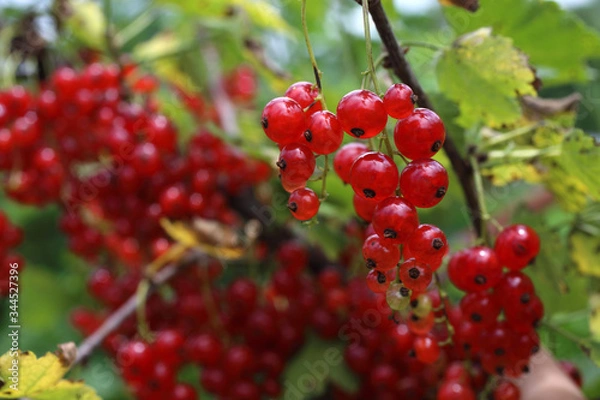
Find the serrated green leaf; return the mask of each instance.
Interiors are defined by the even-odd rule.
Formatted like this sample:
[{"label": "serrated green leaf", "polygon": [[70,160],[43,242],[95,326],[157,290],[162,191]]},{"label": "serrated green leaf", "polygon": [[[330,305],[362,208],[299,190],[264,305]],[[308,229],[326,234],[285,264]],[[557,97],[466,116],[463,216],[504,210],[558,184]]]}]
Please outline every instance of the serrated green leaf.
[{"label": "serrated green leaf", "polygon": [[302,348],[291,361],[284,372],[282,381],[284,386],[284,392],[281,398],[293,398],[298,400],[318,397],[325,389],[328,381],[333,382],[347,392],[355,392],[358,388],[358,380],[344,362],[343,355],[344,343],[338,340],[334,341],[325,341],[315,336],[309,336]]},{"label": "serrated green leaf", "polygon": [[581,274],[598,277],[600,277],[600,262],[598,258],[598,255],[600,251],[600,238],[580,233],[574,233],[570,238],[570,254],[578,269]]},{"label": "serrated green leaf", "polygon": [[106,20],[100,6],[97,2],[89,1],[75,1],[71,3],[73,14],[67,19],[67,25],[73,36],[86,46],[96,49],[103,49],[105,45]]},{"label": "serrated green leaf", "polygon": [[533,85],[534,75],[528,65],[527,58],[515,48],[509,38],[494,36],[487,30],[482,29],[462,37],[449,49],[444,52],[437,66],[437,75],[440,88],[447,97],[458,103],[461,112],[457,122],[464,127],[470,127],[475,124],[481,122],[493,127],[514,123],[521,117],[522,112],[518,99],[519,95],[536,95]]},{"label": "serrated green leaf", "polygon": [[457,33],[462,34],[483,27],[492,27],[495,33],[513,38],[515,45],[529,56],[531,62],[542,76],[545,84],[570,82],[574,80],[585,80],[588,74],[586,70],[586,60],[596,58],[600,51],[600,36],[573,14],[561,9],[559,5],[552,1],[530,0],[481,0],[481,7],[474,15],[456,7],[445,7],[446,18]]},{"label": "serrated green leaf", "polygon": [[[69,368],[59,357],[52,353],[48,353],[39,359],[33,352],[23,352],[19,351],[15,353],[8,352],[0,357],[0,379],[5,383],[0,393],[0,398],[13,399],[25,397],[37,400],[100,400],[95,391],[81,382],[72,382],[62,379]],[[14,368],[18,368],[18,380],[13,382],[13,372]]]}]

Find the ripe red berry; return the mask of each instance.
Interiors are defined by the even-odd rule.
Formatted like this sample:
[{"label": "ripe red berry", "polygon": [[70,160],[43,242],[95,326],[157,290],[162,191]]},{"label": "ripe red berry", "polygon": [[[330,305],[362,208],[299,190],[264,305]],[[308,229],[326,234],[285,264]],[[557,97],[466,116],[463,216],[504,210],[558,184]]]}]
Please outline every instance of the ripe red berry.
[{"label": "ripe red berry", "polygon": [[362,197],[375,201],[380,201],[395,194],[396,189],[398,185],[398,170],[396,165],[390,157],[380,152],[368,152],[358,157],[352,166],[350,182],[356,194]]},{"label": "ripe red berry", "polygon": [[445,380],[442,384],[438,390],[437,396],[436,400],[476,400],[476,396],[472,388],[466,383],[453,380]]},{"label": "ripe red berry", "polygon": [[356,214],[365,221],[370,222],[378,202],[373,200],[362,197],[355,193],[353,196],[353,204]]},{"label": "ripe red berry", "polygon": [[398,246],[385,243],[379,236],[375,234],[368,237],[365,241],[362,248],[362,252],[367,268],[371,269],[375,268],[381,271],[385,271],[395,268],[400,259],[400,253]]},{"label": "ripe red berry", "polygon": [[414,259],[409,259],[400,265],[399,272],[399,277],[403,284],[409,289],[419,293],[424,292],[432,281],[432,269],[426,264],[421,263]]},{"label": "ripe red berry", "polygon": [[406,248],[409,250],[411,257],[415,258],[419,261],[429,265],[434,271],[438,268],[441,263],[441,259],[446,255],[449,250],[445,234],[438,227],[427,224],[421,224],[413,233],[406,244]]},{"label": "ripe red berry", "polygon": [[386,111],[391,118],[400,119],[408,117],[413,111],[416,98],[412,90],[408,85],[402,83],[398,83],[389,87],[384,96],[383,101]]},{"label": "ripe red berry", "polygon": [[463,250],[453,255],[448,266],[448,274],[450,279],[456,287],[467,292],[471,292],[489,289],[497,284],[500,280],[502,276],[502,268],[493,250],[487,247],[480,246]]},{"label": "ripe red berry", "polygon": [[504,275],[494,289],[497,299],[504,309],[520,307],[529,303],[531,299],[535,294],[534,284],[528,276],[519,271],[510,271]]},{"label": "ripe red berry", "polygon": [[437,342],[434,337],[428,336],[417,336],[414,341],[414,349],[416,358],[420,361],[425,364],[431,364],[435,362],[440,357],[441,350]]},{"label": "ripe red berry", "polygon": [[301,136],[306,129],[307,123],[305,115],[301,106],[293,99],[286,97],[279,97],[270,101],[264,108],[261,121],[265,134],[273,141],[281,145],[298,142],[301,140]]},{"label": "ripe red berry", "polygon": [[342,143],[343,139],[343,132],[340,124],[335,114],[328,111],[317,111],[310,117],[307,130],[304,132],[303,137],[307,146],[314,152],[318,154],[328,154],[332,153],[338,149]]},{"label": "ripe red berry", "polygon": [[301,221],[309,220],[317,214],[320,204],[319,198],[314,191],[308,188],[300,188],[291,193],[287,206],[295,218]]},{"label": "ripe red berry", "polygon": [[400,178],[400,191],[404,197],[417,207],[428,208],[435,206],[443,199],[447,191],[449,181],[447,171],[441,164],[434,160],[430,159],[421,159],[410,162],[402,171]]},{"label": "ripe red berry", "polygon": [[[390,273],[395,271],[391,270],[386,273],[375,269],[371,269],[367,275],[366,279],[367,285],[370,290],[375,293],[385,293],[390,285],[392,278]],[[387,275],[390,274],[390,276]]]},{"label": "ripe red berry", "polygon": [[492,400],[519,400],[521,397],[519,388],[513,383],[509,381],[503,380],[498,385],[494,390],[492,394]]},{"label": "ripe red berry", "polygon": [[408,240],[417,228],[419,224],[417,212],[414,206],[401,197],[389,197],[379,203],[373,215],[372,224],[377,234],[391,243],[396,244],[403,244]]},{"label": "ripe red berry", "polygon": [[495,296],[487,291],[480,291],[466,294],[461,300],[460,305],[464,318],[466,318],[476,326],[483,327],[492,326],[496,321],[500,313],[501,309]]},{"label": "ripe red berry", "polygon": [[321,101],[315,101],[319,93],[317,86],[309,82],[297,82],[293,84],[286,90],[285,95],[286,96],[296,101],[304,109],[310,107],[306,112],[307,116],[322,110],[322,105]]},{"label": "ripe red berry", "polygon": [[385,128],[387,121],[387,114],[382,100],[373,92],[366,90],[355,90],[343,96],[338,104],[336,113],[340,122],[342,129],[347,133],[354,137],[362,139],[367,139],[375,136],[381,132]]},{"label": "ripe red berry", "polygon": [[151,176],[160,170],[162,164],[159,152],[153,143],[141,143],[134,148],[132,156],[132,165],[134,169],[140,176],[147,177]]},{"label": "ripe red berry", "polygon": [[540,248],[540,239],[536,232],[529,226],[521,224],[516,224],[505,228],[497,237],[495,245],[495,250],[501,265],[513,270],[518,270],[525,267],[532,262],[539,252]]},{"label": "ripe red berry", "polygon": [[281,151],[277,164],[280,170],[281,176],[289,182],[298,182],[302,181],[306,182],[312,175],[316,165],[316,161],[314,156],[310,149],[304,145],[296,143],[285,145]]},{"label": "ripe red berry", "polygon": [[429,109],[417,108],[410,116],[397,122],[394,131],[394,140],[398,151],[411,160],[426,158],[430,158],[438,152],[443,146],[445,139],[445,128],[439,116]]},{"label": "ripe red berry", "polygon": [[362,143],[354,142],[345,145],[335,154],[333,165],[334,169],[339,177],[346,183],[350,183],[352,165],[359,156],[368,152],[369,151],[368,146]]}]

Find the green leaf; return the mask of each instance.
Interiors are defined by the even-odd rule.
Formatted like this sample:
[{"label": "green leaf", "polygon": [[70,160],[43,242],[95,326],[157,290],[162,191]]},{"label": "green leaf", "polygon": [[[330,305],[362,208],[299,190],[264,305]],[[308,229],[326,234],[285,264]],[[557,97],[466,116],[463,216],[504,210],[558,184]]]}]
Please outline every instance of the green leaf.
[{"label": "green leaf", "polygon": [[106,21],[100,5],[96,2],[88,1],[75,1],[71,3],[73,13],[67,21],[67,25],[75,38],[85,45],[95,49],[103,49],[105,46],[105,39]]},{"label": "green leaf", "polygon": [[289,24],[282,17],[277,8],[270,4],[269,2],[261,0],[232,0],[232,3],[244,9],[250,19],[256,26],[273,30],[283,33],[289,34],[293,32],[293,30]]},{"label": "green leaf", "polygon": [[572,260],[574,261],[580,273],[586,275],[600,277],[600,264],[598,261],[598,254],[600,250],[600,238],[580,233],[574,233],[570,238],[570,252]]},{"label": "green leaf", "polygon": [[483,27],[491,27],[497,34],[510,37],[514,40],[514,44],[528,55],[532,64],[537,68],[546,85],[569,82],[575,80],[585,80],[587,76],[586,61],[596,57],[600,52],[600,36],[573,14],[563,10],[555,2],[536,0],[481,0],[481,6],[478,12],[472,14],[456,7],[446,7],[445,12],[448,21],[459,35]]},{"label": "green leaf", "polygon": [[[10,351],[0,357],[0,379],[5,383],[0,393],[0,398],[15,399],[26,397],[37,400],[100,400],[94,390],[80,382],[72,382],[61,379],[69,369],[69,364],[53,353],[48,353],[44,356],[39,358],[32,352]],[[14,372],[17,368],[18,381],[13,380]]]},{"label": "green leaf", "polygon": [[358,388],[358,380],[344,362],[343,355],[345,344],[340,341],[325,341],[315,336],[309,336],[303,347],[290,362],[283,374],[284,390],[282,398],[307,399],[317,397],[324,392],[328,381],[332,382],[347,392],[355,392]]},{"label": "green leaf", "polygon": [[533,85],[534,75],[528,65],[527,58],[515,48],[509,38],[491,35],[490,30],[482,29],[459,38],[453,47],[444,52],[437,66],[437,75],[440,88],[447,97],[459,104],[460,112],[457,122],[464,127],[470,127],[475,124],[481,122],[493,127],[514,123],[521,117],[522,111],[518,99],[519,95],[536,95]]}]

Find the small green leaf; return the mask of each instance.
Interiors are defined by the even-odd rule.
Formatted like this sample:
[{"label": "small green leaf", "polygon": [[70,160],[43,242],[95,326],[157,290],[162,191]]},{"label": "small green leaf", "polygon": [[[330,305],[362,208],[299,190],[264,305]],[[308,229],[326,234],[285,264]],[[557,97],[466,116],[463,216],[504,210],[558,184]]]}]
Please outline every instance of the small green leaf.
[{"label": "small green leaf", "polygon": [[95,49],[103,49],[105,46],[105,40],[106,21],[100,5],[96,2],[88,1],[75,1],[71,3],[73,13],[67,21],[67,25],[75,38],[85,45]]},{"label": "small green leaf", "polygon": [[277,8],[270,4],[269,2],[261,0],[233,0],[233,4],[237,5],[243,9],[254,24],[259,27],[269,29],[288,34],[292,32],[293,30],[289,24],[282,17]]},{"label": "small green leaf", "polygon": [[477,13],[472,14],[456,7],[446,7],[445,12],[448,21],[459,35],[483,27],[491,27],[495,33],[512,38],[515,45],[529,56],[531,63],[539,70],[545,85],[583,80],[588,76],[586,61],[597,57],[600,52],[600,36],[572,13],[561,9],[559,5],[552,1],[530,0],[480,0],[481,6]]},{"label": "small green leaf", "polygon": [[437,66],[437,75],[440,88],[447,97],[458,103],[461,112],[457,122],[465,128],[481,122],[493,127],[514,123],[521,117],[522,112],[518,97],[525,94],[536,95],[533,85],[534,76],[523,53],[514,48],[512,42],[509,38],[491,35],[490,30],[482,29],[462,37],[449,49],[444,52]]},{"label": "small green leaf", "polygon": [[570,237],[571,257],[575,263],[580,273],[586,275],[600,277],[600,264],[598,261],[598,255],[600,251],[600,238],[591,236],[581,233],[575,233]]}]

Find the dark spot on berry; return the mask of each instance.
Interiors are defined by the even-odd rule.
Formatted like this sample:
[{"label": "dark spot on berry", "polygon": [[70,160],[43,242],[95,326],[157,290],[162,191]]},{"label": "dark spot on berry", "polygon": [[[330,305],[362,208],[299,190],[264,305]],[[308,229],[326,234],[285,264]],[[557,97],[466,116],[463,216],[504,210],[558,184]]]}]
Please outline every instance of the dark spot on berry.
[{"label": "dark spot on berry", "polygon": [[408,356],[412,358],[416,357],[416,353],[415,353],[414,349],[412,349],[408,352]]},{"label": "dark spot on berry", "polygon": [[538,329],[541,323],[542,322],[538,319],[539,320],[535,320],[532,325],[533,327],[537,329],[537,327]]},{"label": "dark spot on berry", "polygon": [[497,366],[495,370],[498,375],[503,376],[504,374],[504,367],[500,366]]},{"label": "dark spot on berry", "polygon": [[465,343],[463,344],[463,348],[465,351],[469,351],[471,349],[471,345],[469,343]]},{"label": "dark spot on berry", "polygon": [[525,373],[529,373],[530,371],[530,369],[528,365],[526,365],[522,367],[522,372]]},{"label": "dark spot on berry", "polygon": [[482,275],[476,275],[474,280],[476,284],[481,285],[485,284],[487,281],[486,277]]},{"label": "dark spot on berry", "polygon": [[363,189],[363,192],[366,198],[374,198],[376,195],[375,191],[367,188],[368,189]]},{"label": "dark spot on berry", "polygon": [[418,96],[416,94],[412,94],[411,97],[411,101],[413,104],[413,105],[417,103],[418,99]]},{"label": "dark spot on berry", "polygon": [[261,123],[264,129],[267,129],[268,127],[268,121],[266,117],[263,117],[261,121]]},{"label": "dark spot on berry", "polygon": [[531,354],[536,354],[540,349],[538,345],[534,345],[531,349]]},{"label": "dark spot on berry", "polygon": [[431,148],[432,153],[433,152],[435,152],[439,151],[442,146],[442,142],[438,140],[439,141],[434,142],[434,143]]},{"label": "dark spot on berry", "polygon": [[443,241],[439,238],[434,238],[432,242],[432,247],[436,250],[440,250],[444,245]]},{"label": "dark spot on berry", "polygon": [[304,136],[307,141],[310,142],[312,141],[312,135],[311,131],[307,129],[304,133]]},{"label": "dark spot on berry", "polygon": [[522,304],[526,304],[529,303],[530,299],[530,294],[529,293],[525,293],[520,296],[520,301]]},{"label": "dark spot on berry", "polygon": [[528,265],[532,265],[535,264],[536,260],[536,257],[534,257],[529,261]]},{"label": "dark spot on berry", "polygon": [[353,128],[350,130],[353,135],[359,138],[363,136],[365,133],[363,129],[357,128]]},{"label": "dark spot on berry", "polygon": [[503,356],[505,354],[505,350],[502,348],[497,348],[494,350],[494,354],[497,356]]},{"label": "dark spot on berry", "polygon": [[411,300],[411,304],[410,302],[411,307],[416,308],[418,305],[418,299],[415,299]]},{"label": "dark spot on berry", "polygon": [[385,274],[382,273],[378,271],[377,280],[378,283],[380,284],[384,284],[386,282],[386,278]]},{"label": "dark spot on berry", "polygon": [[418,279],[420,275],[420,271],[416,268],[414,267],[409,269],[408,273],[410,277],[410,278],[414,279]]},{"label": "dark spot on berry", "polygon": [[384,230],[384,238],[389,238],[394,239],[397,237],[397,233],[393,230],[389,228]]},{"label": "dark spot on berry", "polygon": [[410,295],[410,291],[409,289],[405,287],[401,287],[399,291],[400,291],[401,296],[406,297],[408,297]]},{"label": "dark spot on berry", "polygon": [[411,317],[410,317],[412,321],[416,322],[417,320],[418,322],[420,318],[414,314],[411,314]]},{"label": "dark spot on berry", "polygon": [[285,160],[283,158],[276,163],[276,166],[280,168],[281,170],[285,170],[287,166],[287,164]]},{"label": "dark spot on berry", "polygon": [[513,246],[513,250],[516,255],[522,256],[527,254],[527,248],[521,243],[515,243]]},{"label": "dark spot on berry", "polygon": [[445,196],[446,192],[446,188],[444,187],[440,187],[436,192],[435,197],[437,198],[441,198]]},{"label": "dark spot on berry", "polygon": [[366,260],[366,267],[369,269],[375,268],[376,267],[376,263],[371,259],[370,258]]},{"label": "dark spot on berry", "polygon": [[471,316],[471,320],[475,322],[481,322],[482,320],[482,316],[480,314],[476,313],[472,313]]},{"label": "dark spot on berry", "polygon": [[297,211],[298,207],[296,203],[294,202],[290,202],[292,203],[288,203],[287,207],[290,211],[295,212]]}]

